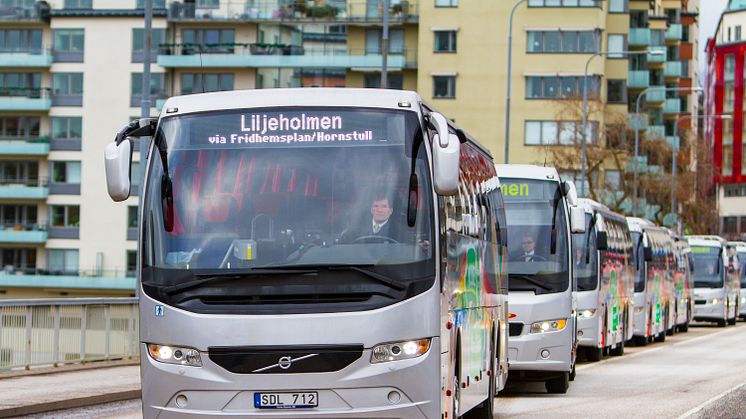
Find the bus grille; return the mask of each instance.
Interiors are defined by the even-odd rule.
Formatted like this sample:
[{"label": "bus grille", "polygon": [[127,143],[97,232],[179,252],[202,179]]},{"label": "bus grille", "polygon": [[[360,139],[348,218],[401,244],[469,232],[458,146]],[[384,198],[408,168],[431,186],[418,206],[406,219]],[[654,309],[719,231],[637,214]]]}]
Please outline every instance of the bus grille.
[{"label": "bus grille", "polygon": [[238,374],[283,374],[332,372],[341,370],[351,364],[362,356],[363,345],[306,345],[302,346],[274,347],[208,347],[209,359],[228,371]]},{"label": "bus grille", "polygon": [[515,322],[510,322],[509,325],[509,336],[517,336],[521,335],[524,324]]},{"label": "bus grille", "polygon": [[703,305],[707,303],[707,300],[695,300],[695,305]]}]

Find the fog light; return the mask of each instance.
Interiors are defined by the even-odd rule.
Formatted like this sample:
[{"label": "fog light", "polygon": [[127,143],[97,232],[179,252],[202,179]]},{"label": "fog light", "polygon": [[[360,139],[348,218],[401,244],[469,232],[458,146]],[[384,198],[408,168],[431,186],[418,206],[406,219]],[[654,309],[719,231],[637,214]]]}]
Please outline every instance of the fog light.
[{"label": "fog light", "polygon": [[548,359],[550,356],[550,351],[546,349],[542,349],[544,350],[541,350],[540,355],[543,359]]},{"label": "fog light", "polygon": [[394,404],[398,403],[401,399],[401,395],[399,392],[395,391],[391,391],[388,395],[388,399],[390,403]]},{"label": "fog light", "polygon": [[187,406],[188,402],[188,398],[184,395],[178,395],[176,398],[176,405],[181,408],[185,408]]},{"label": "fog light", "polygon": [[581,330],[579,331],[578,332],[578,337],[582,337],[583,335],[583,331]]}]

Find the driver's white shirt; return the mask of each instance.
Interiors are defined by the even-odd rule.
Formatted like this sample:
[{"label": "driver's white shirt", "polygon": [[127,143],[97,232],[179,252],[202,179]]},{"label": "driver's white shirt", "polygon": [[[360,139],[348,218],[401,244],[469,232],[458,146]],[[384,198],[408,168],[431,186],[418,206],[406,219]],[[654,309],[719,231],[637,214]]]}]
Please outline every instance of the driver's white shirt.
[{"label": "driver's white shirt", "polygon": [[534,251],[530,251],[532,252],[524,253],[523,257],[525,262],[529,262],[533,257],[535,253]]},{"label": "driver's white shirt", "polygon": [[374,220],[372,220],[372,230],[374,234],[377,234],[384,225],[388,222],[388,217],[385,221],[379,224]]}]

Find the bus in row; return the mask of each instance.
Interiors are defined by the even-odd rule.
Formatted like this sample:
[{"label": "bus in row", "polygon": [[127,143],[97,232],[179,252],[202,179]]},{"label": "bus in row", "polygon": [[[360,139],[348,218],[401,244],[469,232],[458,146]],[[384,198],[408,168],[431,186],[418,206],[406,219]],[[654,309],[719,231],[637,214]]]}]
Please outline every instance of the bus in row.
[{"label": "bus in row", "polygon": [[694,269],[694,320],[713,322],[720,327],[735,324],[740,312],[741,271],[737,252],[739,245],[732,246],[724,239],[718,236],[686,236],[691,250],[692,262]]},{"label": "bus in row", "polygon": [[739,241],[737,242],[729,242],[728,244],[735,253],[740,269],[739,275],[740,279],[740,297],[738,302],[739,310],[739,318],[746,321],[746,242]]},{"label": "bus in row", "polygon": [[[509,355],[516,368],[522,363],[509,350],[507,244],[510,226],[505,207],[516,203],[504,190],[489,150],[411,91],[318,88],[217,92],[168,98],[159,117],[136,120],[124,127],[104,152],[108,192],[116,202],[130,197],[133,137],[151,138],[140,208],[138,269],[143,417],[329,417],[424,418],[493,417],[495,397],[507,380]],[[543,268],[511,273],[511,285],[538,288],[547,300],[544,311],[526,319],[526,334],[533,338],[552,329],[564,329],[565,349],[550,348],[546,363],[554,373],[551,389],[563,390],[575,356],[570,349],[575,330],[569,296],[572,291],[567,199],[575,192],[555,174],[530,182],[530,198],[536,198],[535,212],[518,217],[544,216],[534,231],[553,239],[552,254]],[[511,309],[522,310],[520,301],[511,301]]]}]

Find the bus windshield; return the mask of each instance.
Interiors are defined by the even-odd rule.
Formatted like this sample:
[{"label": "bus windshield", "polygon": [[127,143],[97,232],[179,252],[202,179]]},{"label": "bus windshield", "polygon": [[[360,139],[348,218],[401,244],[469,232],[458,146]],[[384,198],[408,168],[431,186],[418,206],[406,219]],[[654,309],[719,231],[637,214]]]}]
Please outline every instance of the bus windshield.
[{"label": "bus windshield", "polygon": [[694,268],[694,287],[717,288],[723,287],[724,282],[723,278],[722,253],[722,248],[710,246],[691,246],[691,254],[693,258]]},{"label": "bus windshield", "polygon": [[[597,264],[598,261],[595,240],[595,233],[588,228],[585,233],[575,233],[572,235],[573,239],[573,253],[574,273],[576,280],[578,291],[591,291],[596,289],[598,285]],[[586,226],[589,226],[591,222],[591,215],[586,213]]]},{"label": "bus windshield", "polygon": [[635,273],[634,292],[641,292],[645,290],[645,261],[644,261],[642,233],[638,232],[631,232],[634,249],[634,259]]},{"label": "bus windshield", "polygon": [[[411,111],[326,107],[322,108],[272,108],[233,110],[162,118],[157,132],[167,143],[168,177],[171,181],[173,205],[169,205],[163,168],[159,158],[151,158],[144,216],[144,267],[214,274],[238,272],[243,275],[277,269],[364,267],[367,273],[380,269],[397,281],[434,276],[432,225],[432,197],[423,135],[417,113]],[[171,281],[154,277],[149,281]],[[346,276],[361,274],[359,269]]]},{"label": "bus windshield", "polygon": [[537,294],[555,293],[567,290],[569,286],[568,243],[566,215],[559,182],[522,179],[500,179],[504,183],[502,187],[506,203],[506,210],[509,238],[509,291],[533,291]]}]

